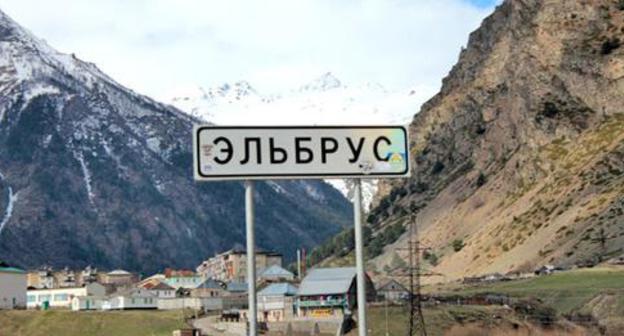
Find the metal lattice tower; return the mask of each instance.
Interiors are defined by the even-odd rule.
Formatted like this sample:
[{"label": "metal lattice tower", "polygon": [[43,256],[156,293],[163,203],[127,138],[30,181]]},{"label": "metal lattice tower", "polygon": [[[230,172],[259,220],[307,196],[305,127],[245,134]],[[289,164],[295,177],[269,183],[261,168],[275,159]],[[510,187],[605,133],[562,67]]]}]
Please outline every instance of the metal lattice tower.
[{"label": "metal lattice tower", "polygon": [[408,252],[409,256],[409,268],[408,272],[410,289],[410,315],[408,336],[420,335],[421,336],[427,336],[426,327],[422,306],[422,299],[420,278],[421,276],[421,266],[420,253],[421,249],[418,234],[418,229],[416,221],[416,215],[414,207],[412,206],[412,212],[409,230]]}]

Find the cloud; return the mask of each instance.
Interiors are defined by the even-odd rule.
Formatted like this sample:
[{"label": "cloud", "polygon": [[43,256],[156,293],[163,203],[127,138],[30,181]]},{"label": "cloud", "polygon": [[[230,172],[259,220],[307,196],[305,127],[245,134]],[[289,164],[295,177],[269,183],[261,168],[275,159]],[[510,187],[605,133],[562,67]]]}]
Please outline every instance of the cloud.
[{"label": "cloud", "polygon": [[70,0],[45,1],[27,0],[0,0],[0,8],[60,51],[76,53],[78,57],[93,62],[118,81],[138,91],[159,98],[173,88],[191,85],[214,86],[227,81],[248,80],[262,91],[278,91],[302,84],[326,71],[332,71],[346,83],[378,82],[389,88],[438,87],[441,79],[457,59],[460,48],[467,40],[468,35],[493,8],[482,0],[463,1],[459,0],[380,0],[312,1],[272,0],[262,1],[146,0],[126,1],[120,0],[98,1]]}]

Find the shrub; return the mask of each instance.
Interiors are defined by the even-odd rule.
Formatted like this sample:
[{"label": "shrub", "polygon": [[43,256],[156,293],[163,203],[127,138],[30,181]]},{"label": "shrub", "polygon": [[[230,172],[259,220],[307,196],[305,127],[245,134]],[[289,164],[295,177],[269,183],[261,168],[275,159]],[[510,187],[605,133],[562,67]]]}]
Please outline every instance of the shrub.
[{"label": "shrub", "polygon": [[617,38],[609,38],[611,39],[607,39],[602,45],[600,51],[602,55],[607,55],[611,53],[616,49],[620,47],[621,43],[619,39]]},{"label": "shrub", "polygon": [[432,174],[434,174],[435,175],[440,173],[445,167],[445,165],[440,161],[436,161],[433,166],[432,169]]},{"label": "shrub", "polygon": [[483,173],[484,172],[480,172],[478,177],[476,181],[476,185],[478,189],[480,187],[482,186],[487,182],[487,178],[486,177]]},{"label": "shrub", "polygon": [[427,261],[433,266],[436,266],[438,263],[438,257],[435,253],[428,250],[425,250],[423,253],[423,258]]},{"label": "shrub", "polygon": [[453,251],[454,250],[455,252],[459,252],[465,245],[462,239],[457,239],[452,242]]}]

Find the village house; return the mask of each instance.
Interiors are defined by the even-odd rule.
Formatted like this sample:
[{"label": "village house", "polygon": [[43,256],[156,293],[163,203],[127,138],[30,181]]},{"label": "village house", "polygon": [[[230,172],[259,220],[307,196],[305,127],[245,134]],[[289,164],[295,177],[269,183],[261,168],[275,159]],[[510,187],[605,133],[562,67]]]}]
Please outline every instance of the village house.
[{"label": "village house", "polygon": [[89,265],[84,269],[80,272],[80,275],[78,280],[78,284],[82,286],[89,284],[94,283],[98,281],[98,273],[97,268],[94,268]]},{"label": "village house", "polygon": [[137,287],[141,287],[145,288],[146,285],[151,284],[151,286],[157,285],[158,283],[166,281],[165,280],[165,275],[163,274],[155,274],[151,276],[141,280],[141,281],[137,283]]},{"label": "village house", "polygon": [[56,282],[52,268],[48,266],[44,266],[37,270],[29,271],[27,275],[27,287],[36,289],[55,288],[56,286]]},{"label": "village house", "polygon": [[96,296],[105,296],[106,288],[98,283],[93,283],[83,287],[63,288],[41,289],[32,289],[27,291],[27,308],[71,308],[73,298],[77,297]]},{"label": "village house", "polygon": [[225,293],[224,286],[219,282],[213,279],[207,279],[204,281],[195,288],[191,290],[191,297],[223,297]]},{"label": "village house", "polygon": [[141,309],[157,309],[158,305],[158,298],[148,290],[143,288],[133,288],[112,294],[108,298],[101,303],[101,309],[106,310],[118,310]]},{"label": "village house", "polygon": [[67,267],[64,268],[64,269],[59,272],[54,273],[55,281],[57,285],[56,287],[63,288],[70,288],[77,287],[76,275],[75,272]]},{"label": "village house", "polygon": [[203,282],[204,278],[192,271],[188,270],[178,270],[166,269],[164,274],[165,276],[164,282],[168,285],[176,289],[182,288],[187,289],[194,289]]},{"label": "village house", "polygon": [[242,295],[247,293],[248,289],[248,285],[246,282],[236,281],[231,281],[227,283],[226,284],[226,290],[229,296],[230,295]]},{"label": "village house", "polygon": [[26,308],[26,289],[27,287],[26,272],[20,269],[2,264],[0,264],[0,309],[5,309]]},{"label": "village house", "polygon": [[[196,269],[197,273],[202,275],[205,278],[212,278],[223,282],[236,281],[246,282],[247,276],[247,269],[246,250],[241,246],[236,246],[231,249],[202,262]],[[282,266],[282,254],[275,252],[261,249],[257,249],[256,254],[256,268],[257,274],[261,274],[264,270],[273,265]]]},{"label": "village house", "polygon": [[292,319],[294,315],[294,298],[298,290],[295,286],[289,283],[272,283],[258,293],[258,320],[266,322],[278,322]]},{"label": "village house", "polygon": [[393,279],[381,286],[376,290],[377,294],[380,299],[395,302],[402,300],[409,299],[409,291],[400,283]]},{"label": "village house", "polygon": [[294,274],[278,265],[271,265],[264,270],[259,276],[258,279],[261,281],[269,282],[273,282],[294,281]]},{"label": "village house", "polygon": [[138,282],[138,275],[125,271],[125,270],[118,269],[107,273],[103,274],[100,280],[103,284],[108,285],[112,285],[118,287],[128,286]]},{"label": "village house", "polygon": [[[339,268],[319,268],[311,270],[302,281],[298,291],[295,304],[298,317],[325,318],[342,318],[346,315],[351,315],[357,304],[356,279],[356,269],[353,267],[343,267]],[[374,285],[368,275],[366,275],[367,299],[371,301],[376,296]]]},{"label": "village house", "polygon": [[163,298],[165,299],[170,298],[176,298],[176,289],[168,285],[164,282],[160,282],[156,284],[149,283],[142,286],[142,288],[146,289],[156,297],[160,299]]}]

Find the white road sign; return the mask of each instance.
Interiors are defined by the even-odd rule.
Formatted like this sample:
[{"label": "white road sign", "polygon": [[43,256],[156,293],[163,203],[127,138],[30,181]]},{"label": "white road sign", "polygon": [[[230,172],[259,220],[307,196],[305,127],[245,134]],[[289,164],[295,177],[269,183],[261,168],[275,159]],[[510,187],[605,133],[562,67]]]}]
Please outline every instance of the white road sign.
[{"label": "white road sign", "polygon": [[292,126],[258,127],[195,126],[193,135],[194,175],[196,180],[303,178],[390,177],[409,177],[409,155],[407,130],[402,126]]}]

